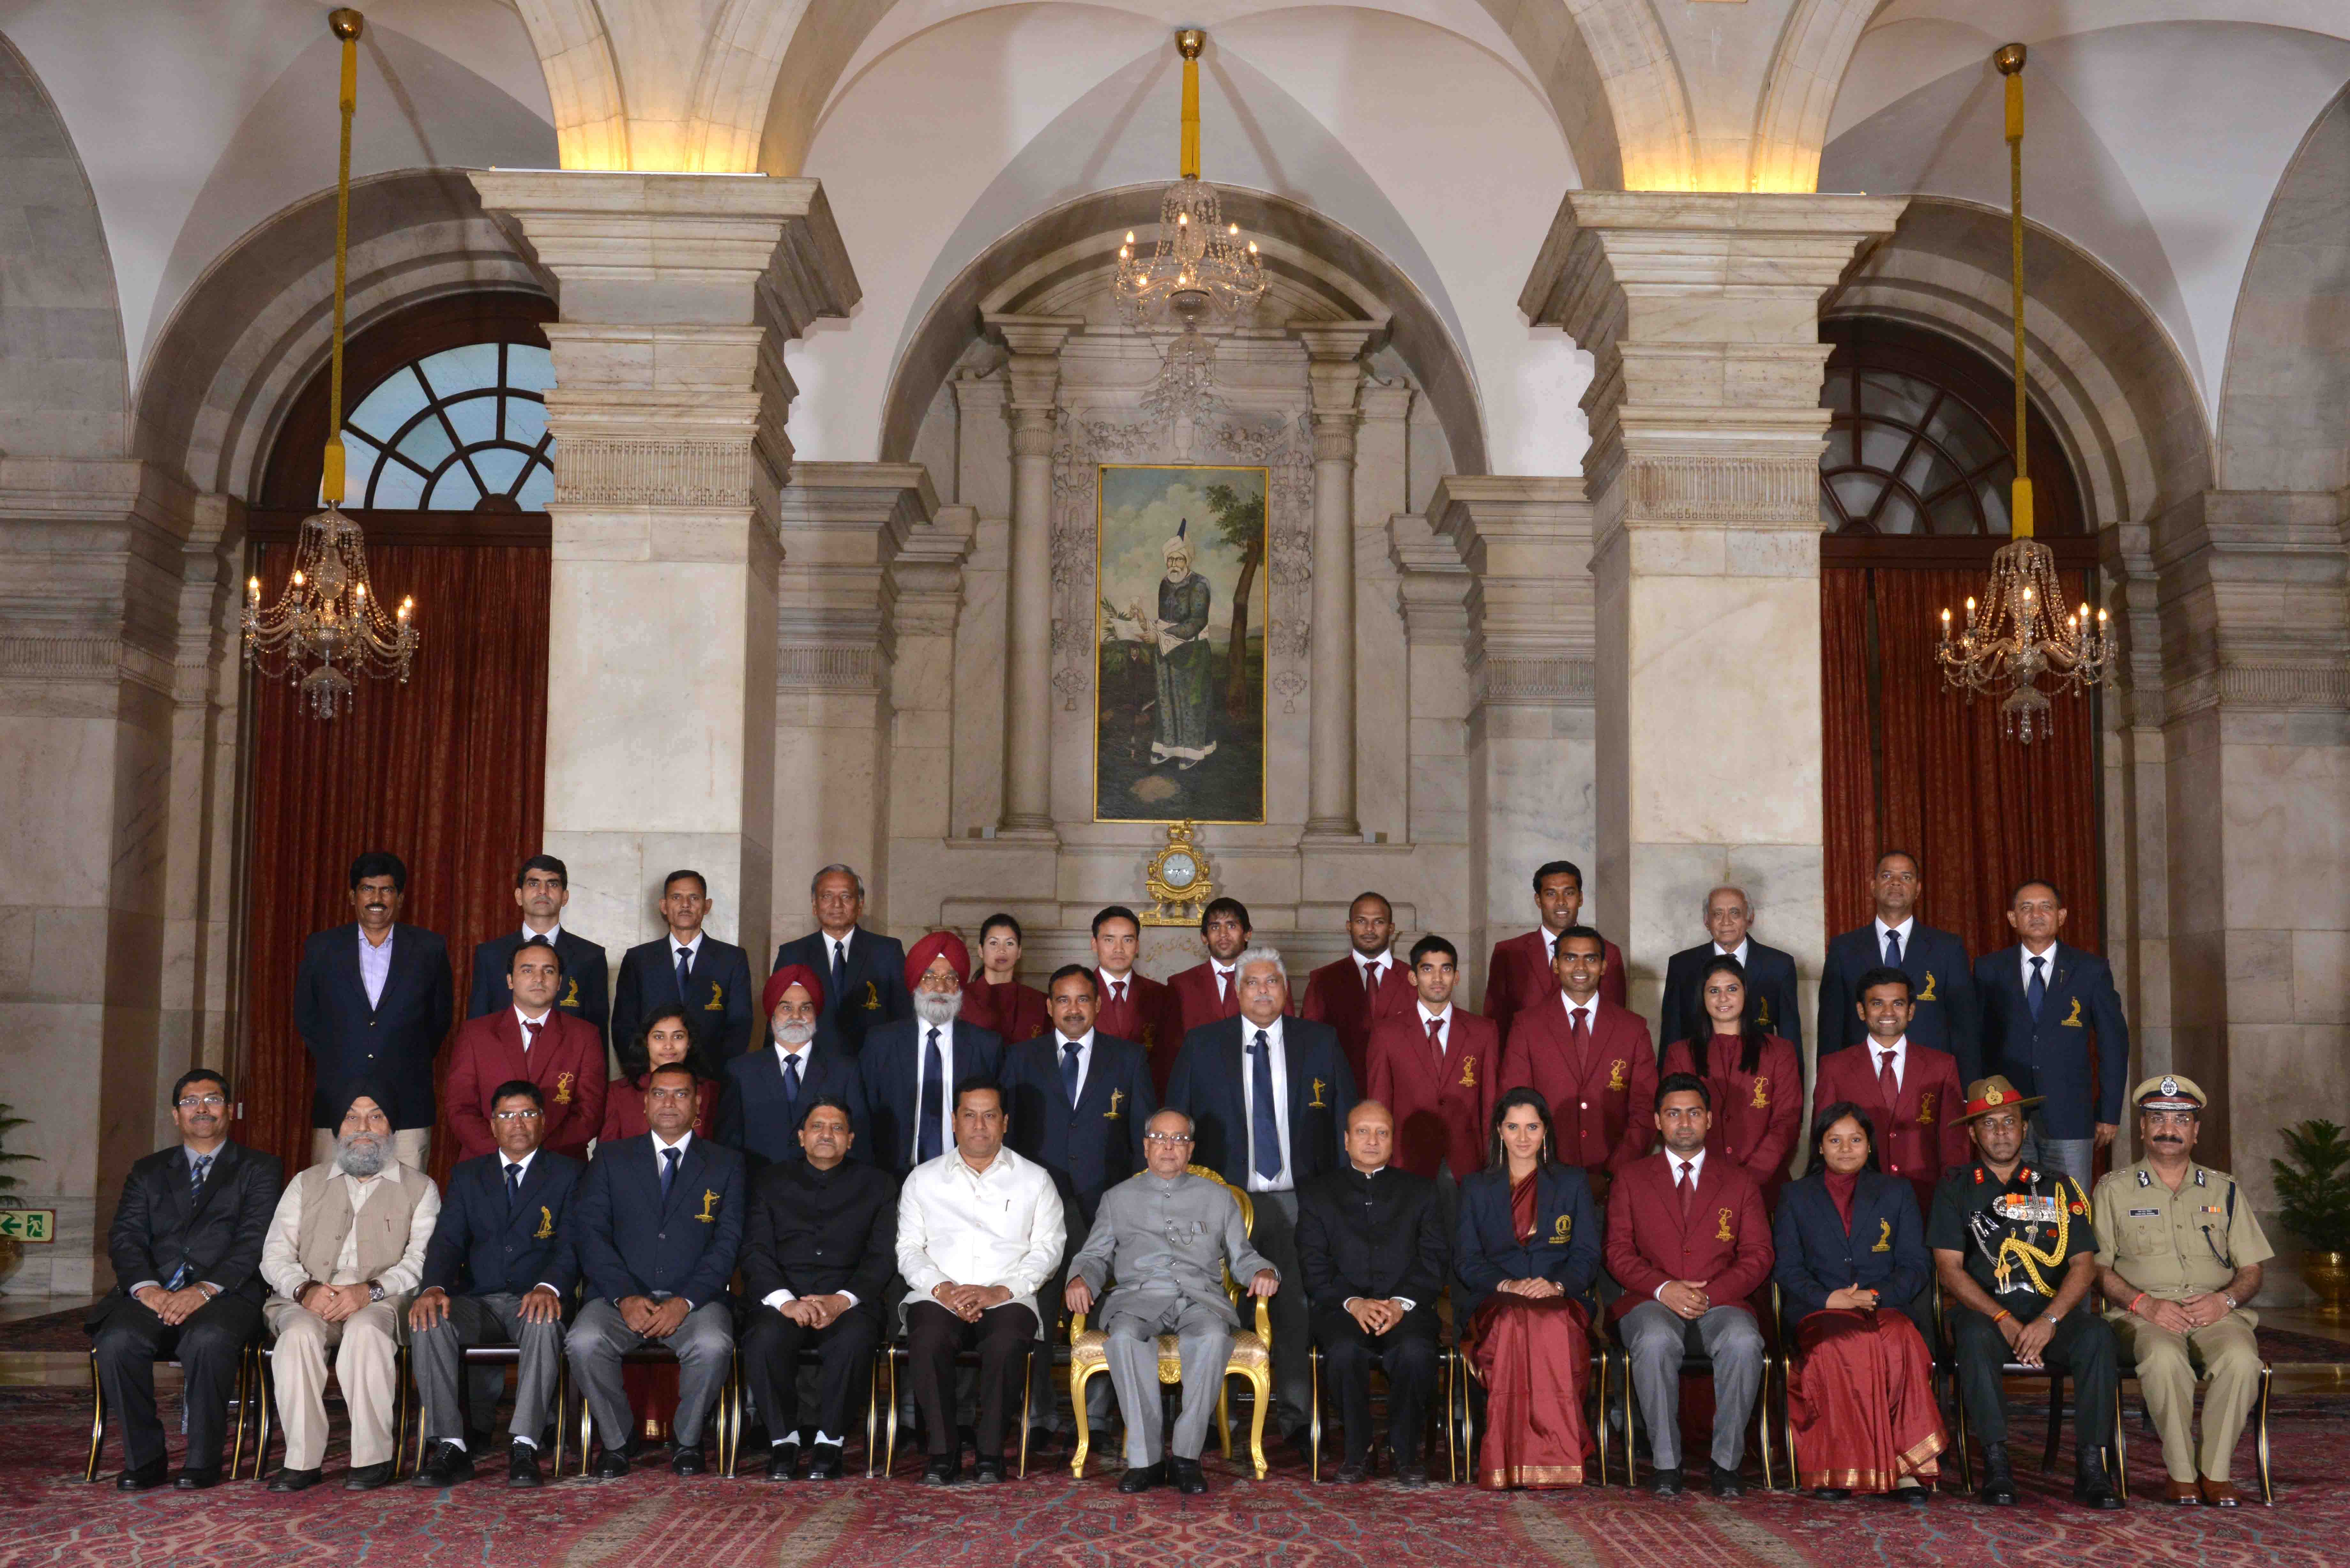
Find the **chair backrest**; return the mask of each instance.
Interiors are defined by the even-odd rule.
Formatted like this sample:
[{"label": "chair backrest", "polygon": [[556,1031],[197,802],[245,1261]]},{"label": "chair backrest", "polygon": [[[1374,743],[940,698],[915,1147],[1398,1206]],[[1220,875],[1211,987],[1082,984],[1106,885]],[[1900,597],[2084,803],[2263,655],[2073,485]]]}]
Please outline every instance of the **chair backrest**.
[{"label": "chair backrest", "polygon": [[[1187,1173],[1213,1182],[1222,1187],[1234,1198],[1240,1209],[1245,1234],[1253,1241],[1254,1210],[1252,1195],[1227,1181],[1212,1168],[1195,1164],[1187,1166]],[[1241,1304],[1242,1288],[1231,1272],[1231,1259],[1226,1259],[1223,1267],[1223,1287],[1237,1307]]]}]

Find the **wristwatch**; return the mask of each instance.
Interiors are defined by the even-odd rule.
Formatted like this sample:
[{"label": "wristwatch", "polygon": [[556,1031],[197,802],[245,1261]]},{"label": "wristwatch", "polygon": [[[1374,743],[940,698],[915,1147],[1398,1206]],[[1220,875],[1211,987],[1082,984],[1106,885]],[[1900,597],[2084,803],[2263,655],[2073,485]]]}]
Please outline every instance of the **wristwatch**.
[{"label": "wristwatch", "polygon": [[2240,1310],[2239,1303],[2231,1294],[2221,1293],[2220,1297],[2230,1313]]},{"label": "wristwatch", "polygon": [[386,1293],[384,1287],[378,1282],[370,1281],[369,1284],[369,1296],[370,1303],[380,1303],[385,1299]]}]

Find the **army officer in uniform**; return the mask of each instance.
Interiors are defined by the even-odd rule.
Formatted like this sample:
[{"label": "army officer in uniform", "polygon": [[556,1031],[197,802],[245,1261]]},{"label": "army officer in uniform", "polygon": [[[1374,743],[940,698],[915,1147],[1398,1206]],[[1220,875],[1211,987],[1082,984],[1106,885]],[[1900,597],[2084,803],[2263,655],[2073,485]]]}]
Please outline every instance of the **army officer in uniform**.
[{"label": "army officer in uniform", "polygon": [[[2233,1508],[2240,1501],[2229,1479],[2230,1459],[2260,1385],[2255,1315],[2242,1310],[2261,1286],[2263,1261],[2273,1255],[2249,1202],[2242,1199],[2234,1178],[2191,1160],[2207,1096],[2191,1079],[2166,1075],[2142,1082],[2133,1094],[2145,1158],[2104,1178],[2096,1187],[2094,1206],[2100,1289],[2115,1308],[2106,1314],[2118,1339],[2134,1357],[2149,1414],[2160,1435],[2168,1477],[2168,1501]],[[2209,1377],[2199,1456],[2190,1435],[2198,1363]]]}]

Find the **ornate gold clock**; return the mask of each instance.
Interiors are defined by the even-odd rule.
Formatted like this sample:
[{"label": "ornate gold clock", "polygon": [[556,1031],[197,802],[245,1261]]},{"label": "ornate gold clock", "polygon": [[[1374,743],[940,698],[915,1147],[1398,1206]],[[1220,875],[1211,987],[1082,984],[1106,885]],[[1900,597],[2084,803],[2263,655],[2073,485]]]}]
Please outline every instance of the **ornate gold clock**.
[{"label": "ornate gold clock", "polygon": [[1145,867],[1146,895],[1152,906],[1140,917],[1146,926],[1197,926],[1205,906],[1215,894],[1210,864],[1196,842],[1198,828],[1193,821],[1168,825],[1169,843],[1156,851]]}]

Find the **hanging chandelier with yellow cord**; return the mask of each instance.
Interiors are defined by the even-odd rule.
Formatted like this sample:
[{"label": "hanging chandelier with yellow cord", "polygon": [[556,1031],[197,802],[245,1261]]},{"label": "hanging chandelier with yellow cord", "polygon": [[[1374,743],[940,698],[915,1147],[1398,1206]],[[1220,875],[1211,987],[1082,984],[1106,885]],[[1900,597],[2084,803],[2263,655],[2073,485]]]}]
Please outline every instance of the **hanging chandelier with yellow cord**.
[{"label": "hanging chandelier with yellow cord", "polygon": [[260,576],[249,577],[243,623],[244,663],[263,679],[285,679],[300,686],[304,706],[323,721],[348,710],[360,677],[409,679],[419,640],[411,596],[389,613],[369,582],[361,528],[338,506],[345,494],[345,451],[341,441],[344,346],[352,130],[357,99],[357,47],[365,23],[361,13],[346,7],[329,14],[330,31],[340,42],[340,131],[329,389],[330,408],[321,486],[324,508],[303,521],[287,585],[274,603],[264,608]]},{"label": "hanging chandelier with yellow cord", "polygon": [[1993,63],[2005,79],[2006,139],[2010,153],[2012,302],[2013,345],[2015,474],[2011,495],[2011,543],[1995,552],[1984,597],[1967,599],[1964,627],[1953,635],[1951,610],[1943,608],[1937,658],[1950,686],[1971,694],[2005,691],[2000,708],[2004,731],[2025,743],[2053,734],[2049,694],[2039,688],[2040,676],[2050,675],[2055,690],[2078,695],[2108,678],[2116,656],[2106,611],[2083,603],[2069,610],[2053,552],[2033,537],[2033,491],[2028,474],[2022,174],[2024,45],[2012,42],[1996,51]]}]

